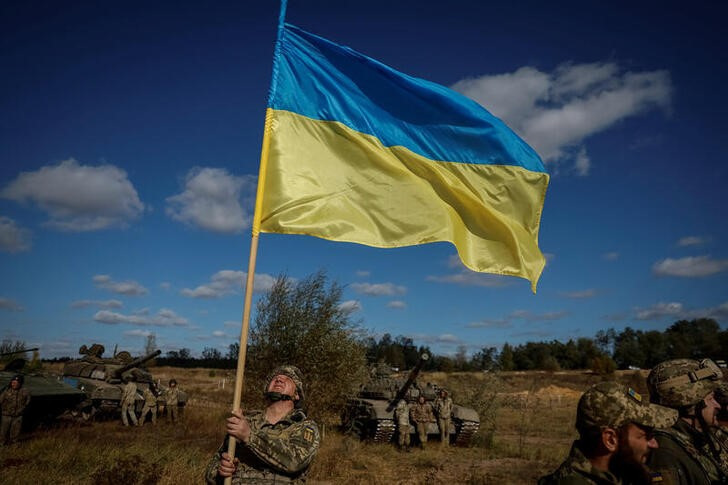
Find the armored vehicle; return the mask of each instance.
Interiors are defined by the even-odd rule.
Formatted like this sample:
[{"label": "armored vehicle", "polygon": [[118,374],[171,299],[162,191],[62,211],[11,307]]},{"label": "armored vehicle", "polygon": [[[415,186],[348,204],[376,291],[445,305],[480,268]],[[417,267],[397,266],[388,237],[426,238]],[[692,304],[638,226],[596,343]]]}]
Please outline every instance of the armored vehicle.
[{"label": "armored vehicle", "polygon": [[27,429],[39,424],[51,421],[65,412],[74,408],[86,397],[83,392],[63,382],[60,377],[37,371],[28,370],[26,365],[27,361],[23,356],[27,352],[38,351],[37,347],[10,352],[0,353],[0,359],[4,360],[10,358],[2,367],[0,371],[0,391],[6,388],[15,375],[23,375],[23,387],[29,391],[31,398],[30,403],[24,414],[23,427]]},{"label": "armored vehicle", "polygon": [[[362,386],[357,394],[347,400],[341,419],[343,430],[357,435],[361,438],[377,442],[388,442],[392,440],[396,427],[394,412],[397,402],[404,398],[410,405],[415,403],[420,396],[424,396],[426,401],[431,403],[435,400],[440,387],[430,383],[422,387],[416,380],[423,365],[429,359],[429,355],[424,353],[414,368],[405,379],[398,377],[389,369],[380,365],[374,368],[370,380]],[[479,414],[474,410],[454,403],[452,414],[452,424],[450,434],[450,442],[459,446],[466,446],[479,428]],[[428,428],[428,436],[438,440],[440,436],[437,423],[429,423]],[[415,434],[414,426],[411,426],[411,433]]]},{"label": "armored vehicle", "polygon": [[[140,412],[144,403],[142,395],[145,389],[151,387],[157,391],[161,391],[150,373],[143,365],[160,354],[160,350],[135,359],[126,351],[115,353],[111,358],[103,358],[104,347],[99,344],[94,344],[88,349],[84,344],[79,350],[82,358],[65,363],[63,370],[63,380],[83,392],[85,396],[84,400],[77,408],[82,417],[86,419],[96,416],[116,416],[120,412],[122,392],[126,379],[130,379],[135,383],[138,390],[135,406],[136,411]],[[178,406],[183,408],[188,398],[184,392],[180,391]],[[158,397],[158,405],[165,406],[164,392]]]}]

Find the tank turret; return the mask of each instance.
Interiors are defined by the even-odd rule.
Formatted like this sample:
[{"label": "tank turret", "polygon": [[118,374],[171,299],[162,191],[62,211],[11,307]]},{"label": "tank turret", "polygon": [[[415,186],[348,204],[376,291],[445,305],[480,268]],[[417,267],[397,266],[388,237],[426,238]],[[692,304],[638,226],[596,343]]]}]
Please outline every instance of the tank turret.
[{"label": "tank turret", "polygon": [[[79,413],[86,418],[97,415],[115,415],[119,413],[120,409],[124,376],[129,377],[134,381],[138,391],[135,407],[140,412],[144,402],[142,396],[146,388],[155,387],[154,378],[143,365],[161,354],[160,349],[133,360],[127,351],[117,352],[110,358],[103,358],[104,346],[95,344],[88,348],[84,344],[78,352],[84,357],[65,363],[63,370],[63,380],[85,392],[86,399],[78,408]],[[187,395],[181,391],[178,406],[186,405]],[[159,405],[164,405],[164,400],[162,396],[158,401]]]}]

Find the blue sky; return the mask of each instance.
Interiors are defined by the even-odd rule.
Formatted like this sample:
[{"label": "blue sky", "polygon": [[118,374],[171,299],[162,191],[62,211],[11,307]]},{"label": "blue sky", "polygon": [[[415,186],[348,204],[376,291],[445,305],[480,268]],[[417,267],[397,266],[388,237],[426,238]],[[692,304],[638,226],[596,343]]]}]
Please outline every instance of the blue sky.
[{"label": "blue sky", "polygon": [[[403,72],[449,86],[473,98],[510,125],[541,154],[552,177],[541,223],[540,246],[548,261],[535,296],[524,279],[473,273],[460,266],[453,247],[446,243],[386,250],[301,236],[261,234],[255,288],[264,291],[280,272],[299,279],[320,269],[345,286],[344,302],[371,335],[405,335],[441,354],[528,341],[590,337],[603,328],[664,329],[679,318],[714,317],[724,327],[728,318],[728,225],[725,221],[728,106],[725,85],[728,47],[722,33],[725,8],[719,1],[671,5],[665,2],[558,2],[290,1],[287,20],[307,30],[353,48]],[[150,332],[162,350],[217,348],[224,352],[239,337],[243,300],[241,285],[247,267],[253,204],[278,12],[277,2],[29,2],[3,3],[0,14],[0,337],[39,346],[43,357],[75,355],[80,345],[98,342],[140,353]]]}]

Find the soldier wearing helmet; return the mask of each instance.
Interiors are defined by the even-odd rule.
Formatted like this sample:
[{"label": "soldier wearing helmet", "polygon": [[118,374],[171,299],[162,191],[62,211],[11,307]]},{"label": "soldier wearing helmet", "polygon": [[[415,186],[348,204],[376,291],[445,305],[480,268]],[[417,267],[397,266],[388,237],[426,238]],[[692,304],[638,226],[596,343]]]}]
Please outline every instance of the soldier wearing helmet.
[{"label": "soldier wearing helmet", "polygon": [[714,392],[715,399],[720,406],[719,410],[716,417],[717,421],[717,426],[712,429],[714,437],[717,441],[721,448],[720,453],[722,463],[724,467],[728,467],[728,383],[722,382],[718,388]]},{"label": "soldier wearing helmet", "polygon": [[23,415],[30,401],[30,395],[27,389],[23,388],[24,379],[23,375],[19,374],[12,377],[9,386],[0,393],[0,408],[2,415],[0,422],[0,445],[6,445],[14,443],[17,439],[20,433],[22,425]]},{"label": "soldier wearing helmet", "polygon": [[227,477],[232,477],[232,484],[254,483],[259,484],[272,483],[304,483],[308,469],[319,447],[320,439],[316,423],[307,417],[301,408],[304,397],[304,388],[300,370],[291,364],[277,367],[269,376],[263,392],[268,405],[263,412],[244,413],[241,409],[233,412],[226,425],[227,433],[238,441],[234,459],[228,454],[228,437],[224,442],[207,467],[205,477],[208,484],[221,483]]},{"label": "soldier wearing helmet", "polygon": [[699,484],[726,483],[728,472],[720,457],[720,448],[710,429],[716,425],[716,416],[720,407],[715,398],[714,392],[723,376],[719,367],[711,360],[674,359],[659,364],[652,369],[647,380],[653,402],[678,410],[679,418],[672,427],[659,431],[656,435],[660,448],[653,453],[648,463],[660,479],[666,484]]},{"label": "soldier wearing helmet", "polygon": [[593,386],[581,396],[577,409],[576,426],[580,438],[573,443],[569,457],[555,472],[540,479],[538,485],[571,484],[577,485],[600,484],[650,484],[650,476],[645,464],[648,456],[657,446],[653,433],[655,428],[670,426],[677,418],[677,414],[672,410],[652,404],[632,389],[615,382],[603,382]]}]

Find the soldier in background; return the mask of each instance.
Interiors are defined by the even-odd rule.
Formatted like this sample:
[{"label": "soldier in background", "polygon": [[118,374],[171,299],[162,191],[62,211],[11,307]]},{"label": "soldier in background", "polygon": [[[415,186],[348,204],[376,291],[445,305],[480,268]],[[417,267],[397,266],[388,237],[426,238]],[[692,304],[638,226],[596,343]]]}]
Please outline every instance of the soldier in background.
[{"label": "soldier in background", "polygon": [[2,414],[0,425],[0,444],[7,445],[14,443],[18,438],[22,427],[23,415],[31,399],[29,392],[23,386],[24,378],[21,374],[13,376],[8,386],[0,394],[0,410]]},{"label": "soldier in background", "polygon": [[415,424],[419,439],[421,448],[424,449],[427,438],[427,424],[435,421],[431,405],[425,401],[425,397],[421,394],[418,398],[418,402],[412,406],[410,412],[412,420]]},{"label": "soldier in background", "polygon": [[660,448],[653,453],[648,464],[665,484],[700,484],[725,483],[728,475],[720,456],[720,449],[710,428],[716,425],[716,416],[720,407],[715,399],[714,392],[723,376],[720,368],[711,360],[674,359],[660,363],[652,369],[647,379],[652,402],[678,410],[679,418],[672,427],[659,431],[656,435]]},{"label": "soldier in background", "polygon": [[139,425],[135,411],[135,403],[137,392],[137,388],[132,377],[126,375],[123,379],[125,384],[122,390],[121,407],[121,418],[124,426],[129,426],[128,418],[130,418],[133,425]]},{"label": "soldier in background", "polygon": [[139,422],[140,427],[144,422],[146,418],[147,414],[151,412],[151,420],[152,424],[156,424],[157,408],[157,394],[156,389],[153,383],[150,383],[148,387],[144,390],[143,394],[144,400],[144,406],[142,410]]},{"label": "soldier in background", "polygon": [[398,402],[394,412],[397,424],[398,444],[400,450],[410,452],[410,410],[407,403],[404,399],[400,399]]},{"label": "soldier in background", "polygon": [[175,378],[169,380],[169,386],[165,394],[165,404],[167,412],[167,418],[168,422],[176,423],[178,419],[178,410],[179,390],[177,386],[177,382]]},{"label": "soldier in background", "polygon": [[449,445],[449,438],[451,422],[451,418],[453,407],[453,401],[449,396],[447,390],[441,389],[437,398],[434,403],[434,410],[437,417],[437,421],[440,432],[441,445],[442,444],[446,446]]},{"label": "soldier in background", "polygon": [[268,405],[264,411],[245,414],[240,410],[233,412],[226,425],[227,433],[238,441],[233,460],[228,453],[228,436],[210,462],[205,473],[206,482],[211,485],[222,483],[226,477],[232,477],[232,485],[285,483],[304,484],[308,469],[320,445],[319,431],[315,422],[308,418],[300,408],[304,398],[303,383],[300,371],[295,366],[285,365],[275,369],[268,378],[264,393]]},{"label": "soldier in background", "polygon": [[591,387],[580,398],[577,409],[576,426],[580,438],[573,443],[568,459],[554,472],[540,479],[538,485],[645,484],[652,482],[645,462],[650,454],[658,446],[653,434],[655,428],[671,426],[677,418],[677,413],[669,409],[652,404],[632,389],[615,382],[602,382]]}]

